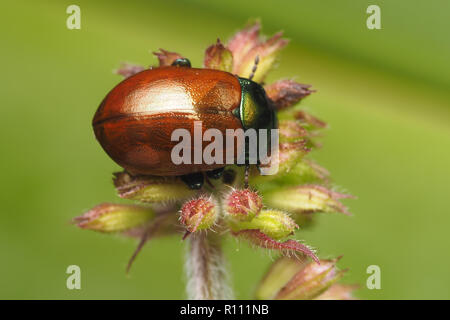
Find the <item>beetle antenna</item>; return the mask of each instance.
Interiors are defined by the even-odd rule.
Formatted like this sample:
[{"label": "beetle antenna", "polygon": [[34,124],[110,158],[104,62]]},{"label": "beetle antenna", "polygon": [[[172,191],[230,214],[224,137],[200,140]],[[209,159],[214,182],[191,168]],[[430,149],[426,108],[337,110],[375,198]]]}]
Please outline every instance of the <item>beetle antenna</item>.
[{"label": "beetle antenna", "polygon": [[249,80],[252,80],[255,75],[255,73],[257,69],[259,62],[259,56],[258,54],[255,58],[253,67],[251,73],[249,77]]},{"label": "beetle antenna", "polygon": [[244,188],[247,189],[249,184],[249,173],[250,165],[248,164],[246,164],[245,169],[244,184]]}]

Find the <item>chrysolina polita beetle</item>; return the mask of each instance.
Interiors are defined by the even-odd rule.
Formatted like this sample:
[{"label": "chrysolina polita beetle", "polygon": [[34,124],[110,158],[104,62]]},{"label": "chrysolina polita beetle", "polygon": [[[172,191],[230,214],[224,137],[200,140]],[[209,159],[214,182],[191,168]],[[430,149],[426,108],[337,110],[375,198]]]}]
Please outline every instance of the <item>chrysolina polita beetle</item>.
[{"label": "chrysolina polita beetle", "polygon": [[[155,68],[140,72],[124,80],[110,91],[100,105],[93,119],[93,125],[96,138],[109,156],[118,164],[133,175],[180,176],[191,188],[198,189],[203,185],[203,172],[207,173],[209,177],[218,178],[225,164],[176,164],[171,161],[171,150],[178,142],[170,140],[174,129],[183,128],[189,130],[193,136],[194,121],[202,121],[202,132],[212,127],[226,135],[226,129],[272,129],[277,127],[276,116],[262,86],[252,80],[238,77],[230,73],[217,70],[191,68],[188,59],[177,59],[172,66]],[[231,151],[224,146],[223,155]],[[244,147],[236,145],[235,148]],[[202,147],[206,147],[205,141]]]}]

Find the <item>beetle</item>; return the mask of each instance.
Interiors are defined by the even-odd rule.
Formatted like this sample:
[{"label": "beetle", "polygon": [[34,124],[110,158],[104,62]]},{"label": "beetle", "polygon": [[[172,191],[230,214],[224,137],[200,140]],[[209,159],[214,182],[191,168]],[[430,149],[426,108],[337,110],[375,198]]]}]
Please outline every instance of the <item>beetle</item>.
[{"label": "beetle", "polygon": [[[109,92],[98,107],[92,122],[96,138],[109,156],[119,165],[132,175],[179,176],[191,189],[200,189],[203,184],[205,172],[211,178],[220,178],[224,164],[174,164],[171,160],[171,150],[178,143],[170,140],[173,130],[180,128],[187,129],[192,135],[194,121],[202,121],[202,131],[214,127],[225,135],[227,129],[276,129],[277,123],[275,111],[262,86],[248,78],[242,78],[224,71],[209,69],[192,68],[188,59],[182,58],[177,60],[170,66],[155,68],[142,71],[122,81]],[[224,145],[223,155],[236,150],[227,150]],[[246,164],[246,185],[248,177],[248,164]],[[249,147],[236,145],[235,148]]]}]

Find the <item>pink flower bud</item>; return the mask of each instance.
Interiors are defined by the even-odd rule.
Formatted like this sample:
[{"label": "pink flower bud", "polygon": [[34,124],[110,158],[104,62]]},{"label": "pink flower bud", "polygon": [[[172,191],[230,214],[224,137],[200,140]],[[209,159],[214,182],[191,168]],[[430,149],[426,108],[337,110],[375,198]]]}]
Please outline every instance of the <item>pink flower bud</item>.
[{"label": "pink flower bud", "polygon": [[233,64],[233,57],[231,51],[224,47],[218,38],[217,43],[212,45],[208,47],[205,53],[204,66],[207,68],[220,70],[224,71],[231,72]]},{"label": "pink flower bud", "polygon": [[298,83],[292,80],[281,80],[269,85],[265,86],[267,96],[271,99],[274,104],[275,108],[279,110],[290,107],[294,105],[300,101],[300,100],[316,91],[314,90],[310,90],[310,85]]},{"label": "pink flower bud", "polygon": [[259,32],[261,27],[259,23],[255,23],[238,32],[229,42],[227,47],[233,53],[233,73],[243,77],[248,77],[253,76],[253,81],[262,82],[273,65],[277,56],[281,49],[285,47],[288,43],[287,39],[282,38],[282,32],[277,33],[272,37],[264,41],[260,36]]},{"label": "pink flower bud", "polygon": [[263,205],[261,197],[254,191],[247,189],[240,190],[234,190],[226,197],[225,204],[226,207],[225,210],[229,217],[236,220],[241,221],[249,221],[253,219],[261,210]]},{"label": "pink flower bud", "polygon": [[216,221],[218,214],[217,206],[211,199],[203,197],[197,199],[191,200],[187,202],[182,206],[181,211],[181,223],[185,226],[190,233],[200,230],[208,229],[212,227]]}]

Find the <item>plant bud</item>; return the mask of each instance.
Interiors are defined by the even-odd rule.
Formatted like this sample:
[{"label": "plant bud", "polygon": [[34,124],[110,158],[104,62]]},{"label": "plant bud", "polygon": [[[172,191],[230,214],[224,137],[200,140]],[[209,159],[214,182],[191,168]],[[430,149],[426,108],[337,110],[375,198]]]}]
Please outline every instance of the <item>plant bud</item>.
[{"label": "plant bud", "polygon": [[254,191],[247,189],[243,189],[241,190],[234,190],[226,197],[225,202],[225,209],[227,216],[233,220],[238,221],[251,221],[254,217],[258,215],[263,206],[261,197]]},{"label": "plant bud", "polygon": [[342,277],[346,270],[339,271],[336,266],[337,258],[333,260],[320,260],[320,264],[310,263],[307,265],[294,276],[291,279],[278,293],[274,298],[278,300],[305,300],[314,299],[324,292],[334,283]]},{"label": "plant bud", "polygon": [[217,43],[208,47],[205,54],[204,65],[207,68],[220,70],[228,72],[231,72],[233,64],[233,57],[231,51],[224,47],[218,38]]},{"label": "plant bud", "polygon": [[349,198],[352,196],[328,190],[324,187],[315,185],[305,185],[303,186],[299,186],[275,189],[264,194],[266,204],[272,207],[287,211],[293,213],[330,212],[340,212],[345,214],[349,214],[348,210],[343,204],[338,201],[343,198]]},{"label": "plant bud", "polygon": [[298,226],[287,214],[280,211],[272,210],[262,210],[255,218],[250,221],[245,221],[237,222],[231,225],[232,231],[249,230],[256,229],[273,239],[278,240],[283,239],[290,235],[294,233]]},{"label": "plant bud", "polygon": [[197,199],[191,200],[187,202],[182,206],[181,211],[181,223],[186,226],[187,230],[192,233],[198,230],[202,230],[211,228],[214,224],[218,216],[218,212],[216,204],[210,199],[201,197]]},{"label": "plant bud", "polygon": [[153,203],[157,202],[178,201],[194,196],[196,191],[191,189],[182,181],[178,178],[174,177],[144,176],[138,176],[134,177],[125,172],[115,173],[114,183],[119,196],[123,198],[145,202]]},{"label": "plant bud", "polygon": [[150,208],[139,206],[104,203],[95,207],[81,216],[74,218],[73,220],[80,228],[93,230],[101,232],[118,232],[123,231],[140,226],[149,221],[155,217],[154,211]]},{"label": "plant bud", "polygon": [[254,23],[236,34],[229,42],[227,47],[233,53],[233,73],[246,78],[253,74],[253,81],[258,82],[262,82],[273,65],[280,50],[288,44],[288,40],[282,38],[282,32],[277,33],[272,37],[263,42],[259,35],[260,27],[260,23]]},{"label": "plant bud", "polygon": [[263,300],[272,299],[285,284],[299,271],[304,268],[308,261],[305,257],[299,259],[295,259],[283,256],[281,256],[272,264],[262,280],[258,286],[255,295],[256,299]]},{"label": "plant bud", "polygon": [[292,80],[281,80],[272,84],[265,86],[265,90],[267,95],[272,101],[276,109],[279,110],[287,108],[292,106],[298,103],[302,99],[316,91],[310,89],[311,85],[301,84],[296,82]]}]

